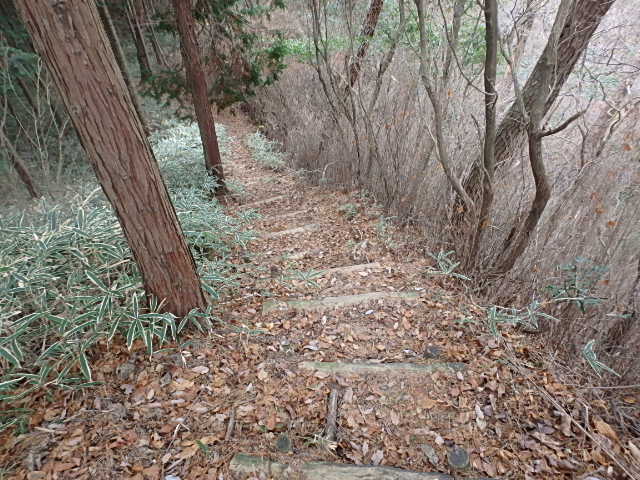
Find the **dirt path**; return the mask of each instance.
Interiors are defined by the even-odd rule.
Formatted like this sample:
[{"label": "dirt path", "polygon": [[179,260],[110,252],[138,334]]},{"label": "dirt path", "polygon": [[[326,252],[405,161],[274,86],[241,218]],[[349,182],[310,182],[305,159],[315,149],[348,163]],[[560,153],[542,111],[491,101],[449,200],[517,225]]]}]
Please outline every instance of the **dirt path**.
[{"label": "dirt path", "polygon": [[[415,246],[411,232],[397,232],[366,197],[306,185],[292,173],[276,173],[255,164],[243,141],[253,129],[241,118],[223,118],[234,140],[225,164],[229,178],[246,188],[242,203],[227,207],[233,212],[254,208],[263,216],[255,226],[261,238],[233,258],[239,282],[220,303],[221,328],[209,338],[195,337],[180,348],[147,358],[142,347],[131,353],[115,345],[104,354],[99,375],[105,386],[56,401],[41,398],[42,411],[33,420],[34,430],[5,447],[19,464],[14,478],[106,478],[163,479],[286,478],[448,479],[457,478],[570,479],[597,472],[605,479],[610,463],[603,448],[615,446],[610,434],[600,430],[601,445],[594,445],[559,412],[544,401],[533,382],[567,406],[573,403],[572,393],[543,368],[524,337],[507,328],[501,341],[484,332],[483,311],[465,302],[457,279],[431,273],[434,266]],[[514,357],[529,368],[525,372],[513,365]]]}]

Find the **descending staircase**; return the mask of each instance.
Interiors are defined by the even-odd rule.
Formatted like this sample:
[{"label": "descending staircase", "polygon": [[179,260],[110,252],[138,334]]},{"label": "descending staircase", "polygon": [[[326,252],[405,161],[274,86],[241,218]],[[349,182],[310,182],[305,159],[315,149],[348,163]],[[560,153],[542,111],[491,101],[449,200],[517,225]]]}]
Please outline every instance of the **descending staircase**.
[{"label": "descending staircase", "polygon": [[[443,385],[461,383],[469,369],[466,363],[447,359],[440,347],[428,347],[423,355],[412,351],[402,362],[388,355],[382,341],[364,332],[360,337],[367,343],[379,341],[379,358],[335,358],[328,360],[311,360],[294,357],[279,374],[286,374],[290,366],[316,380],[310,387],[320,389],[330,383],[332,398],[328,399],[325,440],[335,448],[327,448],[326,461],[320,462],[298,458],[289,438],[284,434],[275,449],[278,456],[287,458],[286,462],[250,451],[238,453],[229,462],[229,472],[237,478],[298,478],[310,480],[382,479],[389,480],[448,480],[456,478],[485,478],[473,470],[467,450],[456,444],[443,445],[443,439],[427,425],[420,431],[402,431],[406,417],[415,419],[426,413],[437,418],[437,408],[443,396],[430,398],[430,390],[437,390]],[[414,266],[384,258],[369,258],[363,254],[365,262],[348,262],[355,255],[344,255],[337,261],[334,254],[340,250],[352,253],[353,248],[342,243],[332,244],[330,240],[335,219],[318,216],[314,209],[315,205],[306,199],[304,193],[274,195],[254,177],[267,174],[258,166],[249,164],[244,174],[259,190],[238,209],[255,209],[264,216],[260,223],[258,255],[278,273],[287,262],[294,261],[300,270],[316,269],[315,278],[325,279],[321,293],[351,289],[355,292],[339,295],[320,295],[300,282],[298,291],[275,298],[263,298],[260,323],[281,322],[283,318],[293,315],[321,315],[322,321],[334,316],[357,318],[379,322],[384,320],[384,310],[400,307],[405,311],[426,302],[425,288],[416,286]],[[357,464],[348,458],[339,459],[335,447],[347,429],[360,427],[353,416],[359,410],[363,418],[369,413],[355,398],[361,394],[364,400],[370,388],[384,393],[385,407],[390,413],[389,427],[385,434],[410,442],[425,442],[421,447],[433,466],[445,466],[453,475],[436,471],[426,472],[382,466],[382,452],[367,456],[369,464]],[[361,289],[351,278],[362,279],[390,276],[391,271],[396,281],[386,283],[379,278],[372,290]],[[293,181],[283,178],[276,188],[281,192],[288,181],[293,192]],[[441,452],[446,451],[446,459],[439,457],[432,445],[437,445]],[[413,325],[403,325],[407,335],[411,336]],[[403,278],[412,278],[403,289],[399,287]],[[323,255],[327,257],[327,264],[322,262]],[[352,348],[362,349],[356,342]]]}]

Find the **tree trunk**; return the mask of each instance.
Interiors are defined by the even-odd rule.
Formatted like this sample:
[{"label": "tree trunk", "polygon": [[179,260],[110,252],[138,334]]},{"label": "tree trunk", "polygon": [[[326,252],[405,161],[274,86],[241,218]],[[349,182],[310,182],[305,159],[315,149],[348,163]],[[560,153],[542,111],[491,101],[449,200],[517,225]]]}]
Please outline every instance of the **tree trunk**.
[{"label": "tree trunk", "polygon": [[150,12],[149,14],[150,9],[153,10],[153,2],[150,6],[147,2],[144,6],[147,24],[149,25],[151,30],[151,34],[149,38],[156,58],[157,64],[165,68],[168,68],[167,62],[163,52],[158,42],[155,29],[153,25]]},{"label": "tree trunk", "polygon": [[14,146],[5,134],[4,129],[0,128],[0,143],[6,150],[11,164],[18,174],[18,175],[25,185],[32,198],[38,198],[41,196],[27,168],[23,162]]},{"label": "tree trunk", "polygon": [[490,217],[490,212],[494,196],[493,189],[495,165],[496,115],[497,94],[496,90],[498,35],[498,13],[497,0],[484,0],[485,32],[485,43],[486,47],[484,79],[485,129],[483,156],[483,190],[478,221],[472,242],[469,258],[467,263],[471,266],[475,263],[477,254],[484,230],[488,225]]},{"label": "tree trunk", "polygon": [[143,7],[140,0],[132,0],[128,2],[129,8],[130,26],[136,49],[136,54],[140,71],[140,82],[143,83],[151,77],[152,73],[151,65],[145,42],[144,33],[144,27],[143,23],[144,18],[141,11]]},{"label": "tree trunk", "polygon": [[[550,110],[580,56],[584,53],[593,34],[604,16],[616,0],[563,0],[557,14],[552,33],[544,50],[522,90],[522,101],[515,101],[505,115],[498,128],[496,137],[495,158],[497,168],[506,164],[513,152],[521,147],[527,132],[527,123],[521,104],[527,110],[531,109],[537,98],[541,96],[546,97],[542,113],[543,118]],[[464,182],[465,191],[474,199],[480,195],[482,180],[482,167],[478,160]],[[545,70],[549,65],[554,73],[545,80]]]},{"label": "tree trunk", "polygon": [[33,0],[17,0],[16,3],[37,50],[47,65],[86,151],[106,196],[113,206],[141,273],[147,294],[164,301],[164,309],[179,316],[185,316],[191,309],[204,307],[205,303],[194,261],[184,237],[175,212],[149,144],[139,121],[102,25],[94,0],[79,0],[72,2]]},{"label": "tree trunk", "polygon": [[535,196],[528,215],[522,227],[511,243],[511,248],[504,250],[506,256],[497,271],[504,273],[509,271],[528,246],[530,237],[536,226],[546,206],[551,195],[551,188],[548,181],[544,164],[542,152],[542,134],[537,130],[542,119],[541,115],[532,115],[528,132],[529,157],[536,188]]},{"label": "tree trunk", "polygon": [[[415,0],[418,19],[418,24],[420,48],[420,77],[433,109],[433,124],[435,131],[435,140],[437,156],[446,176],[455,192],[459,195],[468,211],[475,211],[475,206],[473,201],[466,193],[459,178],[452,167],[444,134],[444,118],[442,104],[435,87],[433,85],[432,80],[428,77],[427,58],[427,41],[425,7],[425,0]],[[456,40],[453,39],[449,48],[455,48]]]},{"label": "tree trunk", "polygon": [[406,25],[407,21],[405,13],[405,7],[404,0],[399,0],[398,4],[399,20],[398,28],[391,40],[391,44],[388,51],[386,52],[381,61],[379,66],[374,91],[370,100],[368,109],[371,114],[379,96],[383,78],[386,71],[392,62],[398,45],[406,29]]},{"label": "tree trunk", "polygon": [[202,141],[205,159],[205,167],[210,174],[216,176],[220,185],[218,193],[226,192],[224,174],[211,107],[208,100],[207,84],[203,69],[194,27],[194,21],[191,10],[191,0],[172,0],[176,13],[176,21],[180,37],[181,49],[186,72],[187,80],[190,90]]},{"label": "tree trunk", "polygon": [[143,126],[145,132],[148,136],[150,131],[147,123],[140,106],[139,100],[134,87],[131,82],[131,79],[126,61],[114,26],[112,20],[107,4],[99,1],[99,10],[100,16],[112,49],[131,98],[134,107]]},{"label": "tree trunk", "polygon": [[384,0],[371,0],[370,6],[366,17],[363,23],[361,33],[360,32],[361,43],[356,53],[356,55],[351,58],[348,69],[349,83],[349,87],[353,87],[357,81],[361,68],[361,64],[366,55],[370,42],[374,35],[378,20],[383,7]]}]

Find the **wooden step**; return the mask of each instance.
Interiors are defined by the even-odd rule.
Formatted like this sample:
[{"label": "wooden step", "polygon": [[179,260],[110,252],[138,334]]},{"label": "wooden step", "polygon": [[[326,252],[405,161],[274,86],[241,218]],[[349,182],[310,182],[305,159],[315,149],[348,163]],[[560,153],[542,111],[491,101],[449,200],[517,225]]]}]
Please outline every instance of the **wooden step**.
[{"label": "wooden step", "polygon": [[271,239],[289,235],[294,235],[307,232],[315,231],[320,228],[320,224],[310,224],[290,229],[262,234],[260,238],[267,239]]},{"label": "wooden step", "polygon": [[431,373],[437,371],[454,372],[463,371],[467,368],[466,364],[458,362],[435,362],[422,364],[420,363],[360,363],[326,362],[315,362],[308,361],[300,363],[300,367],[304,369],[318,371],[331,374],[354,375],[382,374],[393,375],[420,374]]},{"label": "wooden step", "polygon": [[349,273],[365,271],[371,269],[377,269],[382,267],[381,263],[376,262],[372,262],[372,263],[353,265],[341,267],[337,267],[324,270],[322,270],[322,274],[325,275],[345,273]]},{"label": "wooden step", "polygon": [[357,305],[379,300],[388,300],[393,301],[414,300],[420,297],[418,292],[390,292],[375,292],[352,295],[327,297],[315,299],[303,300],[269,300],[263,303],[262,313],[265,314],[274,311],[298,310],[303,311],[319,311],[334,308],[339,308]]},{"label": "wooden step", "polygon": [[278,215],[276,215],[265,217],[260,220],[264,221],[275,221],[289,218],[308,213],[308,210],[297,210],[295,211],[294,211]]},{"label": "wooden step", "polygon": [[281,196],[277,196],[257,201],[243,205],[244,208],[253,208],[271,203],[279,201],[288,197],[284,195],[279,195]]},{"label": "wooden step", "polygon": [[299,464],[295,466],[271,461],[265,457],[242,454],[235,454],[229,465],[230,472],[237,478],[271,478],[275,480],[292,479],[317,480],[455,480],[451,475],[433,472],[419,472],[384,466],[343,464],[324,462],[312,462]]},{"label": "wooden step", "polygon": [[317,255],[324,251],[321,249],[316,249],[312,250],[308,250],[297,252],[291,252],[283,254],[278,258],[281,260],[294,260],[292,261],[300,260],[306,257],[306,256],[310,256]]}]

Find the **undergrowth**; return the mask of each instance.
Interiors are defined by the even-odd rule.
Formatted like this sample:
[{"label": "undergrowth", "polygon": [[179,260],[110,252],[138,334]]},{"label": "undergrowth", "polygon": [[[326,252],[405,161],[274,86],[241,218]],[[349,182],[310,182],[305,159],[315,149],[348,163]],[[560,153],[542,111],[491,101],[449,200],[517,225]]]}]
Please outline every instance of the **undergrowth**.
[{"label": "undergrowth", "polygon": [[285,155],[279,149],[279,143],[269,140],[259,132],[257,132],[247,137],[247,143],[251,151],[253,158],[261,165],[274,171],[281,171],[286,167]]},{"label": "undergrowth", "polygon": [[[178,322],[173,315],[159,312],[158,303],[152,300],[147,308],[143,306],[145,296],[139,272],[112,209],[93,179],[84,179],[74,186],[76,193],[56,203],[43,201],[31,210],[0,216],[0,401],[9,402],[21,399],[42,388],[79,389],[94,385],[92,374],[93,347],[106,345],[116,337],[124,338],[130,348],[136,340],[141,340],[150,354],[167,342],[175,341],[188,324],[205,331],[211,326],[214,312],[193,312]],[[216,180],[207,175],[204,168],[201,144],[197,126],[175,122],[152,139],[152,144],[183,229],[195,258],[204,289],[212,299],[218,298],[225,289],[234,286],[234,277],[226,256],[237,246],[243,247],[255,237],[248,227],[255,219],[255,213],[249,211],[236,218],[226,215],[220,205],[208,195]],[[25,416],[6,414],[0,417],[0,430],[19,421]],[[220,129],[221,147],[225,153],[228,138],[224,129]]]}]

